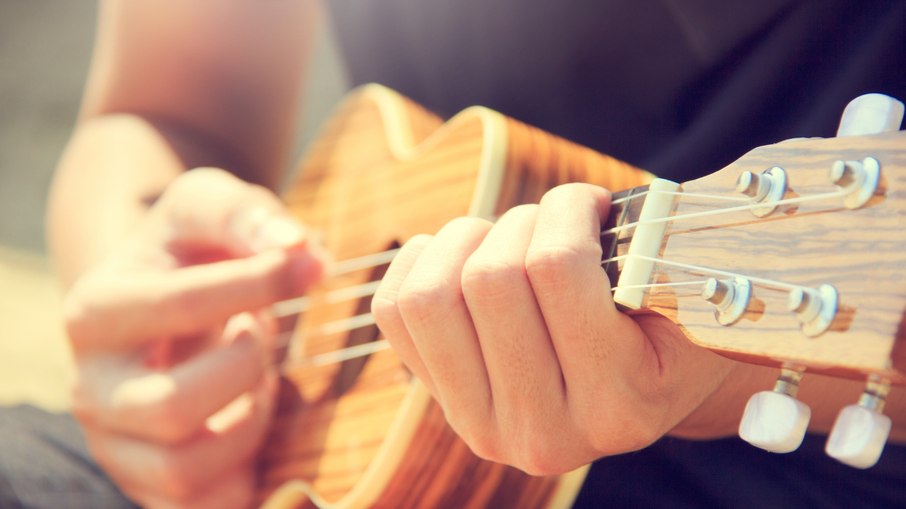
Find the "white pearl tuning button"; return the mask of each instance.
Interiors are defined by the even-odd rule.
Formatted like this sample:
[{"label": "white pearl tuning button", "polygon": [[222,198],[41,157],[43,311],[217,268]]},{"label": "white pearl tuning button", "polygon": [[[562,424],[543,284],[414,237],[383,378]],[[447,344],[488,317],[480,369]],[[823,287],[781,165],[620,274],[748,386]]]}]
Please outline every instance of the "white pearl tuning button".
[{"label": "white pearl tuning button", "polygon": [[779,453],[787,453],[796,450],[800,445],[807,430],[811,414],[809,407],[795,398],[804,372],[804,368],[792,365],[784,365],[772,391],[762,391],[755,394],[748,401],[739,426],[739,437],[755,446],[770,452]]},{"label": "white pearl tuning button", "polygon": [[837,136],[854,136],[878,134],[898,130],[904,115],[904,104],[896,99],[882,94],[872,93],[855,98],[845,108],[838,127]]},{"label": "white pearl tuning button", "polygon": [[885,415],[858,405],[850,405],[842,409],[835,422],[825,448],[827,454],[843,463],[856,468],[865,469],[875,465],[879,459],[885,445],[890,432],[892,423],[890,418]]},{"label": "white pearl tuning button", "polygon": [[796,450],[800,445],[806,432],[811,414],[809,407],[789,394],[769,391],[761,391],[750,398],[746,406],[739,428],[739,436],[744,440],[755,446],[770,452],[779,453],[787,453]]},{"label": "white pearl tuning button", "polygon": [[857,405],[850,405],[842,409],[835,422],[826,444],[825,450],[828,455],[843,463],[856,468],[865,469],[875,465],[879,459],[889,435],[892,423],[890,418],[882,413],[890,385],[872,376]]}]

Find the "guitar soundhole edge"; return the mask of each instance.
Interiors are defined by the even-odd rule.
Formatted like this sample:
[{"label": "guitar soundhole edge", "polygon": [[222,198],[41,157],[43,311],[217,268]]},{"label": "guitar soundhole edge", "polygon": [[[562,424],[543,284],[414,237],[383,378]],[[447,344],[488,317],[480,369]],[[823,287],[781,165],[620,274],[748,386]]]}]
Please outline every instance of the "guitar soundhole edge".
[{"label": "guitar soundhole edge", "polygon": [[[334,379],[330,390],[336,396],[341,396],[353,386],[366,365],[370,355],[349,359],[343,362]],[[344,343],[345,349],[376,341],[380,336],[380,331],[374,324],[351,330]],[[370,313],[372,296],[359,297],[353,317]],[[372,269],[367,281],[371,282],[382,279],[390,264],[386,263]],[[401,244],[397,241],[394,241],[387,247],[387,251],[400,248]]]}]

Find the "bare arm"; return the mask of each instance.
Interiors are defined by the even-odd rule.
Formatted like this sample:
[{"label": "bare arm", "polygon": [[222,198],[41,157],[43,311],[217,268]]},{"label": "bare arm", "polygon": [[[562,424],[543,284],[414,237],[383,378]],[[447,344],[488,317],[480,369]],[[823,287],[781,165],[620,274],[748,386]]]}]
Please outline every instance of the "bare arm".
[{"label": "bare arm", "polygon": [[[72,405],[93,455],[126,495],[145,507],[243,507],[251,502],[255,488],[255,456],[269,426],[276,386],[270,339],[274,331],[265,311],[273,302],[299,295],[321,272],[321,262],[308,246],[304,227],[294,222],[272,191],[286,162],[302,73],[318,11],[314,1],[184,0],[104,0],[101,5],[97,42],[79,123],[57,169],[49,203],[49,235],[52,252],[67,290],[64,317],[78,372]],[[219,170],[186,170],[203,166],[223,168]]]},{"label": "bare arm", "polygon": [[311,35],[321,13],[315,1],[256,2],[237,0],[186,2],[178,0],[102,0],[96,47],[78,126],[58,167],[49,202],[49,241],[62,278],[67,284],[114,246],[174,178],[187,169],[199,166],[219,166],[249,181],[274,188],[287,161],[297,95],[311,44]]}]

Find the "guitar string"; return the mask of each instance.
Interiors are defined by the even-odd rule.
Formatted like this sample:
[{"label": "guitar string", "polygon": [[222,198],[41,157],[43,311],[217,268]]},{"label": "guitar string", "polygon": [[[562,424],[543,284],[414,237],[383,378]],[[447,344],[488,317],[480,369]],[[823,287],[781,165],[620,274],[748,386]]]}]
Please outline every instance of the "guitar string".
[{"label": "guitar string", "polygon": [[[333,304],[362,297],[372,296],[376,291],[381,281],[373,281],[362,284],[346,287],[330,291],[325,293],[322,298],[324,303]],[[303,313],[313,305],[312,298],[308,296],[303,296],[297,298],[281,301],[274,304],[272,308],[272,312],[275,317],[286,317]]]},{"label": "guitar string", "polygon": [[[333,304],[357,298],[374,296],[381,281],[373,281],[364,284],[347,287],[325,293],[322,299],[322,303]],[[280,318],[303,314],[313,306],[312,297],[300,297],[274,303],[271,311],[274,317]],[[650,284],[614,286],[610,291],[615,291],[619,288],[627,289],[648,288],[659,286],[676,286],[698,284],[704,284],[705,280],[700,282],[688,282],[654,283]],[[356,320],[356,321],[365,320],[362,317],[367,315],[358,315],[333,322],[329,322],[322,326],[323,334],[330,334],[336,331],[343,332],[350,330],[341,328],[340,322]],[[623,259],[628,255],[624,255],[601,261],[602,264]]]},{"label": "guitar string", "polygon": [[[288,359],[281,364],[281,369],[293,367],[315,367],[335,364],[358,358],[369,356],[384,350],[390,349],[390,343],[384,338],[350,347],[347,347],[320,354],[313,355],[299,359]],[[283,346],[287,345],[292,338],[292,334],[287,334],[288,338],[279,338],[283,342]]]},{"label": "guitar string", "polygon": [[[625,254],[601,261],[602,264],[614,261],[624,260],[631,257],[662,264],[678,267],[694,273],[702,273],[735,278],[744,278],[765,287],[791,291],[804,288],[800,285],[795,285],[775,280],[748,275],[701,266],[635,254]],[[375,324],[374,316],[370,312],[332,321],[321,325],[314,333],[315,336],[323,336],[347,332]],[[613,286],[610,291],[614,292],[620,289],[653,288],[678,286],[705,285],[705,280],[641,284],[633,285]],[[372,294],[360,295],[367,296]]]},{"label": "guitar string", "polygon": [[[686,197],[687,198],[697,198],[718,200],[742,202],[749,202],[752,200],[747,197],[705,194],[707,193],[693,193],[681,191],[651,190],[644,193],[646,194],[651,193]],[[641,193],[638,195],[631,195],[619,200],[615,200],[613,203],[621,202],[631,200],[643,195]]]},{"label": "guitar string", "polygon": [[[365,269],[371,268],[391,262],[399,252],[400,248],[371,254],[334,263],[329,269],[327,277],[334,277]],[[628,229],[644,224],[672,221],[688,218],[763,207],[765,204],[751,204],[744,206],[720,209],[665,218],[639,221],[602,231],[601,235],[615,233],[619,230]],[[274,303],[274,316],[281,317],[302,313],[311,306],[310,297],[302,297]],[[375,290],[379,282],[371,282],[366,284],[328,292],[324,297],[328,303],[334,303],[346,299],[346,292],[353,296],[352,298],[373,295],[373,293],[363,293]],[[670,191],[649,190],[638,194],[614,200],[614,204],[620,203],[642,197],[651,193],[674,195],[697,198],[717,199],[749,201],[747,198],[731,197],[716,195]],[[820,199],[845,195],[844,191],[815,195],[810,199]],[[776,205],[805,201],[803,197],[776,202]]]},{"label": "guitar string", "polygon": [[334,262],[331,266],[328,271],[327,277],[332,277],[350,273],[360,270],[371,268],[391,262],[399,252],[401,248],[396,248],[385,251],[345,260],[340,262]]},{"label": "guitar string", "polygon": [[649,194],[660,194],[682,196],[689,198],[696,198],[745,202],[750,201],[750,198],[735,196],[718,195],[703,193],[692,193],[681,191],[650,190],[611,200],[611,205],[616,205],[635,200],[646,196]]},{"label": "guitar string", "polygon": [[743,278],[766,287],[772,287],[777,289],[786,290],[806,289],[806,287],[785,283],[780,281],[716,269],[659,258],[636,254],[625,254],[601,261],[602,265],[614,261],[619,261],[627,258],[631,256],[640,259],[657,263],[674,266],[688,270],[692,272],[709,274],[737,278]]},{"label": "guitar string", "polygon": [[[396,248],[334,263],[328,270],[327,278],[338,276],[388,263],[393,260],[401,248]],[[311,305],[310,299],[306,297],[300,297],[275,304],[275,316],[282,317],[297,314]],[[714,199],[737,200],[748,200],[745,198],[731,197],[716,195],[670,191],[651,190],[613,201],[615,204],[639,198],[651,193],[674,195],[682,195],[686,197]],[[370,294],[360,292],[372,290],[369,286],[378,284],[375,282],[350,288],[332,291],[325,295],[327,302],[331,303],[346,299],[346,291],[355,296],[366,296]],[[639,222],[623,225],[623,227],[637,226]],[[688,216],[673,216],[674,221]],[[602,235],[615,230],[602,231]],[[654,219],[645,222],[656,222]]]},{"label": "guitar string", "polygon": [[[281,369],[298,366],[321,366],[343,362],[357,358],[368,356],[380,351],[391,348],[389,343],[385,338],[374,341],[310,356],[299,359],[290,359],[281,365]],[[338,320],[325,324],[318,328],[314,335],[316,336],[346,332],[375,324],[373,314],[367,313],[344,319]],[[612,292],[620,288],[643,288],[689,286],[694,285],[702,286],[706,283],[705,279],[700,281],[693,281],[662,283],[653,283],[641,285],[627,285],[611,288]],[[294,330],[277,336],[276,343],[278,347],[286,347],[295,335]]]},{"label": "guitar string", "polygon": [[686,286],[697,285],[702,286],[706,284],[708,280],[699,280],[695,281],[672,282],[664,283],[656,283],[640,284],[616,286],[611,288],[611,292],[615,292],[619,289],[638,289],[662,287],[667,287]]},{"label": "guitar string", "polygon": [[637,199],[643,197],[652,192],[649,190],[645,190],[645,191],[615,199],[614,198],[611,202],[612,205],[620,204]]},{"label": "guitar string", "polygon": [[[330,364],[368,355],[389,348],[389,343],[384,339],[316,355],[293,363],[313,366]],[[720,276],[745,278],[760,285],[786,290],[798,289],[803,287],[765,278],[749,276],[743,274],[641,255],[633,254],[638,259],[669,265],[695,272]],[[400,252],[398,248],[336,263],[332,268],[331,275],[339,275],[388,263]],[[749,210],[764,207],[764,203],[753,203],[742,206],[725,208],[631,223],[605,231],[602,235],[636,227],[641,224],[666,222],[718,214]],[[376,324],[371,312],[326,323],[318,328],[315,335],[327,335],[345,332]],[[379,284],[378,280],[364,284],[332,291],[325,294],[325,302],[335,303],[350,299],[373,295]],[[274,311],[277,316],[288,316],[305,312],[312,302],[306,297],[276,303]],[[847,194],[846,190],[776,201],[769,204],[775,206],[843,196]],[[686,282],[654,283],[635,285],[613,286],[611,292],[618,289],[647,288],[692,285],[703,285],[705,281],[690,281]],[[663,191],[653,191],[658,193],[711,198],[716,196]],[[278,344],[287,345],[295,333],[291,332],[279,335]],[[602,260],[601,264],[623,260],[631,255],[626,254]],[[618,200],[614,202],[638,198],[648,192]]]},{"label": "guitar string", "polygon": [[752,210],[769,206],[776,206],[803,203],[803,202],[820,200],[845,196],[849,191],[843,188],[842,190],[813,195],[802,196],[765,203],[756,202],[745,205],[733,207],[729,207],[665,217],[642,220],[613,227],[607,230],[602,231],[601,235],[615,234],[627,230],[635,228],[643,224],[653,224],[677,221],[715,215],[720,215],[735,212]]},{"label": "guitar string", "polygon": [[[335,264],[330,271],[330,276],[336,276],[389,263],[399,252],[399,248],[347,260]],[[334,303],[353,298],[373,295],[380,283],[375,280],[364,284],[331,291],[324,295],[325,302]],[[312,303],[310,297],[300,297],[293,299],[286,300],[274,304],[273,313],[279,317],[289,316],[302,313],[309,309]],[[727,209],[718,209],[714,211],[700,212],[678,216],[634,222],[602,232],[601,236],[611,232],[616,232],[617,228],[626,229],[637,226],[642,223],[654,223],[705,216],[728,211]],[[736,273],[696,267],[696,270],[705,270],[711,273],[736,277],[748,277]],[[747,205],[740,207],[732,207],[732,211],[747,210],[763,205]],[[770,281],[771,285],[787,288],[796,288],[778,281]],[[840,196],[845,193],[835,192],[816,196],[820,198],[827,198],[831,196]],[[626,255],[601,260],[602,264],[623,259]],[[795,203],[804,200],[798,199],[777,201],[778,206],[785,203]],[[647,259],[669,264],[669,261],[656,258]]]},{"label": "guitar string", "polygon": [[[339,349],[292,361],[291,366],[321,366],[345,361],[369,355],[390,348],[386,338],[359,345]],[[640,255],[631,255],[638,258],[658,263],[662,263],[679,267],[695,272],[701,272],[730,277],[742,277],[764,286],[790,290],[802,287],[768,279],[741,275],[736,273],[678,262],[668,261]],[[374,316],[370,313],[359,315],[326,323],[317,329],[314,336],[319,336],[346,332],[375,324]],[[652,288],[687,286],[703,286],[707,280],[688,281],[615,286],[611,288],[611,292],[621,289]],[[288,345],[294,336],[295,332],[288,332],[277,336],[277,344],[281,347]],[[630,255],[622,255],[611,260],[624,259]]]}]

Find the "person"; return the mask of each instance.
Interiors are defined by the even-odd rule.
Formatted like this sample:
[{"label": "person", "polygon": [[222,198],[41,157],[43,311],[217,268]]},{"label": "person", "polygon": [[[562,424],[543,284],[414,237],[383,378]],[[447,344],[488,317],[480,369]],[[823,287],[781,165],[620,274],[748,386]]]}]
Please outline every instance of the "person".
[{"label": "person", "polygon": [[[294,223],[275,195],[292,135],[292,115],[319,11],[313,2],[103,0],[94,59],[79,123],[58,168],[49,204],[51,247],[66,290],[66,322],[80,375],[73,408],[93,457],[128,498],[147,507],[242,507],[254,490],[253,460],[273,407],[272,321],[258,309],[302,292],[322,274],[327,259],[304,226]],[[515,208],[493,224],[473,217],[454,220],[434,235],[416,237],[407,244],[374,300],[374,315],[402,358],[438,399],[453,427],[479,455],[535,473],[560,472],[597,459],[576,505],[661,506],[890,506],[902,499],[906,411],[902,389],[893,388],[886,408],[894,423],[888,453],[874,470],[854,471],[821,457],[811,436],[800,454],[779,459],[730,440],[748,395],[771,386],[777,371],[736,363],[692,346],[660,318],[619,314],[607,290],[583,284],[600,275],[597,234],[610,202],[608,191],[577,183],[553,189],[539,204]],[[904,2],[666,2],[643,6],[621,1],[545,0],[532,3],[392,0],[368,3],[333,0],[328,7],[354,83],[380,81],[444,115],[480,103],[673,179],[689,179],[724,165],[754,146],[799,136],[830,135],[845,101],[868,90],[906,98]],[[812,408],[811,432],[826,434],[839,407],[855,400],[862,384],[809,376],[799,394]],[[85,505],[113,504],[109,488],[100,488]],[[450,305],[441,317],[429,303]]]}]

